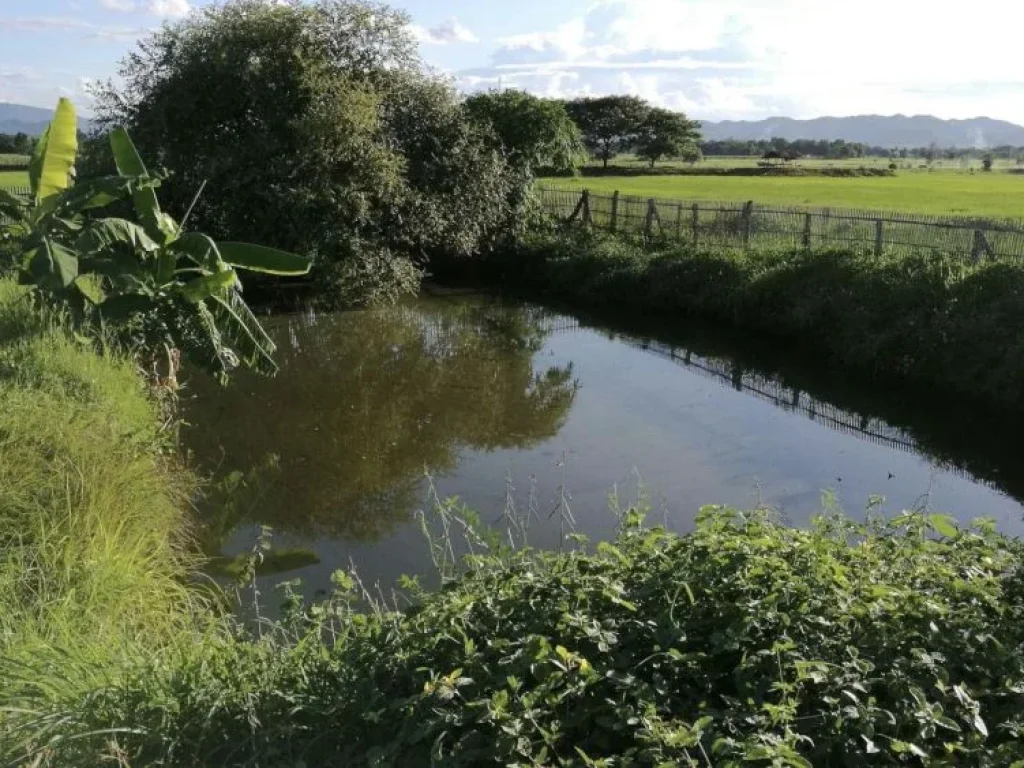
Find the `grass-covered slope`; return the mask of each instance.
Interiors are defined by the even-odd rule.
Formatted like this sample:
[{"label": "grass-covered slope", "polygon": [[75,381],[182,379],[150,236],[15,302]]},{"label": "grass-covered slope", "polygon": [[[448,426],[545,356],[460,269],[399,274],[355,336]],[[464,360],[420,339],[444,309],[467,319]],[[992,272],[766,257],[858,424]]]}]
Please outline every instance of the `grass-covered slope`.
[{"label": "grass-covered slope", "polygon": [[[27,293],[10,281],[0,281],[0,704],[7,707],[23,704],[22,695],[43,698],[101,678],[123,654],[158,647],[179,628],[191,625],[190,608],[195,599],[186,584],[187,561],[183,544],[188,475],[171,469],[160,456],[159,414],[131,363],[113,354],[98,355],[90,342],[76,338],[29,305]],[[0,711],[0,735],[5,715]]]},{"label": "grass-covered slope", "polygon": [[830,363],[883,379],[904,381],[1018,413],[1024,406],[1024,267],[1006,263],[969,264],[961,258],[939,255],[918,256],[873,255],[844,250],[752,252],[721,250],[696,250],[680,245],[646,248],[609,236],[577,231],[534,236],[493,262],[495,279],[526,294],[557,299],[578,307],[671,318],[684,323],[687,316],[697,316],[758,333],[769,333],[823,352],[822,365]]}]

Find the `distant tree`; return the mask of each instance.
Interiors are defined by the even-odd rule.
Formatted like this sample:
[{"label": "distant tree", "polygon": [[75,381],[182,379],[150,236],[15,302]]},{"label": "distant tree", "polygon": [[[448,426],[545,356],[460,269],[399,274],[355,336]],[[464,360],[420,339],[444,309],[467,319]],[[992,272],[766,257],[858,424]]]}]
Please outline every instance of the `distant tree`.
[{"label": "distant tree", "polygon": [[987,153],[983,156],[982,163],[983,171],[988,172],[992,171],[993,163],[993,156],[991,153]]},{"label": "distant tree", "polygon": [[700,124],[687,118],[683,113],[655,107],[651,108],[641,126],[635,147],[637,156],[650,162],[652,168],[658,160],[665,158],[679,157],[690,147],[696,148],[700,139]]},{"label": "distant tree", "polygon": [[641,98],[633,96],[608,96],[597,98],[582,98],[567,103],[568,113],[579,128],[586,144],[593,154],[600,159],[606,169],[610,160],[623,150],[636,144],[645,120],[650,110],[649,104]]},{"label": "distant tree", "polygon": [[776,161],[784,161],[785,159],[784,154],[776,150],[772,149],[763,153],[761,157],[762,164],[767,165],[771,165],[776,164]]},{"label": "distant tree", "polygon": [[782,153],[783,159],[784,161],[789,162],[795,161],[800,159],[804,156],[800,152],[790,149]]},{"label": "distant tree", "polygon": [[683,148],[682,152],[679,154],[679,158],[683,161],[691,165],[691,166],[703,160],[704,155],[700,147],[696,144],[690,144]]},{"label": "distant tree", "polygon": [[33,139],[24,132],[19,132],[15,134],[13,143],[14,145],[14,152],[20,154],[31,154],[33,147]]},{"label": "distant tree", "polygon": [[564,102],[540,98],[518,90],[504,90],[477,94],[468,98],[464,104],[471,117],[492,131],[506,157],[512,165],[531,174],[538,168],[544,167],[559,172],[575,172],[586,159],[586,150],[579,127],[568,115]]}]

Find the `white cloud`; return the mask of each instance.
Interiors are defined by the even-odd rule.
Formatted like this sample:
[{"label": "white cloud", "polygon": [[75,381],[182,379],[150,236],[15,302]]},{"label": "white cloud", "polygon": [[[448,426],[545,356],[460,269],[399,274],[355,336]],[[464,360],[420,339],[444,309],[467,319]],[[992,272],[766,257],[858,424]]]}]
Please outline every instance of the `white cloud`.
[{"label": "white cloud", "polygon": [[174,17],[183,17],[189,14],[191,10],[191,6],[188,0],[150,0],[147,6],[147,11],[152,14],[159,16]]},{"label": "white cloud", "polygon": [[414,35],[419,42],[428,44],[445,45],[451,43],[478,43],[478,37],[470,30],[458,22],[454,17],[432,28],[427,28],[414,24],[412,28]]},{"label": "white cloud", "polygon": [[136,10],[136,4],[135,0],[100,0],[100,5],[107,10],[126,12],[130,12]]},{"label": "white cloud", "polygon": [[1024,5],[994,0],[973,0],[971,19],[992,19],[992,23],[965,25],[962,14],[935,12],[919,2],[864,0],[856,7],[819,0],[599,0],[578,16],[557,21],[547,28],[502,39],[488,66],[459,72],[461,84],[468,89],[491,87],[499,75],[507,85],[566,96],[628,91],[706,119],[762,117],[777,114],[806,117],[828,114],[882,113],[933,113],[945,118],[985,115],[1024,122],[1024,60],[1018,55],[1018,31],[1024,24]]}]

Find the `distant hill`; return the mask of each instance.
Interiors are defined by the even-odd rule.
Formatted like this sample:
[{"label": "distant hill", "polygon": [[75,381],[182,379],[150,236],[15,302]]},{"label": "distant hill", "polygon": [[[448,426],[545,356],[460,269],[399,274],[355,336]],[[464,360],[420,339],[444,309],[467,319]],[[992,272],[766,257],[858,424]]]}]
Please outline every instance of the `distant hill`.
[{"label": "distant hill", "polygon": [[[48,125],[53,114],[53,110],[15,104],[0,102],[0,133],[9,134],[15,134],[21,132],[34,136],[38,135]],[[79,117],[79,130],[88,130],[91,126],[91,120]]]},{"label": "distant hill", "polygon": [[1005,145],[1024,146],[1024,127],[1009,122],[982,117],[960,120],[945,120],[925,115],[912,116],[896,115],[892,116],[865,115],[848,117],[826,117],[804,120],[781,117],[755,121],[703,122],[703,134],[706,140],[736,139],[741,140],[755,140],[779,137],[786,139],[835,140],[839,139],[884,147],[913,147],[928,146],[933,142],[940,147],[979,148]]}]

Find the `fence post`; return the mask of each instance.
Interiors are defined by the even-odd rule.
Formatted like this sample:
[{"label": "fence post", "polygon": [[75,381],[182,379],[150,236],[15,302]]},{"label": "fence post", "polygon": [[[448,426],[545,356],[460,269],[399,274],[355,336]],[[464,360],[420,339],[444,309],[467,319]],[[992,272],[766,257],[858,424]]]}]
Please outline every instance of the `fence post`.
[{"label": "fence post", "polygon": [[610,231],[614,234],[617,230],[618,209],[620,193],[617,189],[613,194],[611,204]]},{"label": "fence post", "polygon": [[743,244],[744,248],[749,247],[749,242],[750,236],[753,205],[753,201],[748,201],[744,206],[742,215],[743,219]]},{"label": "fence post", "polygon": [[682,227],[683,205],[681,202],[677,204],[676,229],[676,241],[681,241],[682,237]]},{"label": "fence post", "polygon": [[646,238],[649,239],[653,236],[653,223],[657,214],[656,205],[654,198],[648,198],[648,208],[645,221],[644,233]]},{"label": "fence post", "polygon": [[699,211],[699,204],[695,202],[692,206],[692,240],[695,247],[698,243],[698,233]]},{"label": "fence post", "polygon": [[802,244],[805,249],[810,249],[811,245],[812,219],[812,213],[806,213],[805,216],[804,229],[803,233]]},{"label": "fence post", "polygon": [[987,240],[985,236],[984,231],[977,228],[974,232],[974,239],[971,256],[974,262],[978,262],[983,253],[991,258],[994,257],[994,252]]},{"label": "fence post", "polygon": [[582,204],[582,221],[585,227],[593,224],[590,205],[590,195],[589,190],[583,190],[581,202]]},{"label": "fence post", "polygon": [[881,256],[883,248],[883,219],[876,219],[875,224],[876,226],[874,256]]}]

